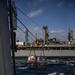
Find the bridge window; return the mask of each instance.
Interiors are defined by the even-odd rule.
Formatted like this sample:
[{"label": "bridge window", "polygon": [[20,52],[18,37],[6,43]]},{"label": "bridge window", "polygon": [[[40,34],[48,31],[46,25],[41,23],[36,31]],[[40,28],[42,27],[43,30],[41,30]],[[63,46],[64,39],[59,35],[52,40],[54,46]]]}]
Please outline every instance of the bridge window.
[{"label": "bridge window", "polygon": [[47,46],[45,49],[46,50],[48,50]]},{"label": "bridge window", "polygon": [[50,50],[53,50],[52,46],[51,48],[50,46]]},{"label": "bridge window", "polygon": [[74,50],[74,47],[71,47],[70,50]]},{"label": "bridge window", "polygon": [[73,50],[75,50],[75,47],[73,47]]},{"label": "bridge window", "polygon": [[73,47],[69,47],[68,51],[69,50],[74,50],[74,48]]},{"label": "bridge window", "polygon": [[61,50],[65,50],[65,47],[61,47]]},{"label": "bridge window", "polygon": [[53,47],[53,50],[56,50],[56,47]]},{"label": "bridge window", "polygon": [[57,50],[60,50],[60,47],[57,47]]},{"label": "bridge window", "polygon": [[66,47],[66,50],[69,50],[69,47]]}]

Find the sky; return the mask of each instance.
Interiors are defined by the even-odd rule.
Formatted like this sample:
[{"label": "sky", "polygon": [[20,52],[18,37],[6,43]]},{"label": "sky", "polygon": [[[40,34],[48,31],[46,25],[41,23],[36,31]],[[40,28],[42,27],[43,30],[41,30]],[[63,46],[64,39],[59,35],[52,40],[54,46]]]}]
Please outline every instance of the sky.
[{"label": "sky", "polygon": [[[74,32],[73,34],[75,38],[75,0],[15,0],[16,7],[17,7],[21,10],[34,21],[38,24],[38,26],[30,20],[19,11],[17,9],[17,13],[18,17],[23,23],[33,34],[35,37],[36,32],[37,34],[37,38],[44,38],[44,33],[42,29],[43,26],[48,26],[49,38],[49,39],[52,38],[56,37],[57,38],[61,40],[67,40],[69,28],[70,27]],[[16,32],[17,34],[17,40],[22,41],[24,42],[25,40],[25,34],[17,28]],[[17,21],[17,25],[23,29],[25,31],[27,30]],[[30,42],[34,41],[30,38],[29,38],[29,42]],[[30,36],[35,40],[33,36],[32,37],[29,33],[29,36]],[[64,36],[59,36],[62,35]]]}]

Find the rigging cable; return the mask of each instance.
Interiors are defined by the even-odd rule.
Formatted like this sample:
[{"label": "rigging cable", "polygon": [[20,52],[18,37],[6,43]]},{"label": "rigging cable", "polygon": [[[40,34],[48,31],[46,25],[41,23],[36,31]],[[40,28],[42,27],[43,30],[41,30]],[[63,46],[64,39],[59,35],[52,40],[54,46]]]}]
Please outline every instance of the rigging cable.
[{"label": "rigging cable", "polygon": [[56,32],[55,33],[57,34],[65,38],[66,38],[66,37]]},{"label": "rigging cable", "polygon": [[28,28],[17,18],[18,21],[27,29],[28,29],[29,33],[36,39],[36,38]]},{"label": "rigging cable", "polygon": [[21,31],[25,33],[23,30],[24,29],[22,29],[18,26],[17,26]]},{"label": "rigging cable", "polygon": [[40,28],[40,26],[33,20],[21,10],[17,7],[16,7],[22,14],[28,18]]},{"label": "rigging cable", "polygon": [[[40,28],[40,26],[33,20],[21,10],[17,7],[16,7],[20,12],[28,18]],[[59,35],[64,37],[65,39],[66,37],[60,34],[56,32],[56,34],[59,34]]]},{"label": "rigging cable", "polygon": [[[51,35],[55,36],[55,35],[50,32]],[[59,37],[56,38],[61,39]],[[61,40],[63,40],[62,38]]]},{"label": "rigging cable", "polygon": [[[18,26],[17,26],[21,31],[25,33],[23,30],[24,29],[22,29]],[[29,36],[33,41],[35,40],[33,38]]]},{"label": "rigging cable", "polygon": [[[53,33],[56,34],[57,34],[65,38],[67,38],[65,36],[60,34],[56,32]],[[51,31],[50,33],[52,34]],[[51,28],[50,30],[52,30]]]}]

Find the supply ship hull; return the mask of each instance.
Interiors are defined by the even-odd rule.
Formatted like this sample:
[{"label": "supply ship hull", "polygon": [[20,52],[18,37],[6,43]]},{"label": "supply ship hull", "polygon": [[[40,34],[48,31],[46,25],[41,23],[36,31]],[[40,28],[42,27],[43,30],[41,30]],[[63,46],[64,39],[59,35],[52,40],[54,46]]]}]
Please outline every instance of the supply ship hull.
[{"label": "supply ship hull", "polygon": [[[44,47],[40,46],[37,47],[37,46],[32,47],[28,46],[18,46],[18,48],[16,52],[15,53],[15,57],[25,57],[29,56],[29,54],[31,50],[34,51],[35,51],[36,55],[36,56],[40,56],[40,53],[43,49],[44,51],[44,53],[46,57],[57,58],[57,57],[62,58],[74,58],[75,56],[75,46],[67,45],[51,45],[47,46],[42,46]],[[32,52],[32,54],[33,54],[33,53]]]}]

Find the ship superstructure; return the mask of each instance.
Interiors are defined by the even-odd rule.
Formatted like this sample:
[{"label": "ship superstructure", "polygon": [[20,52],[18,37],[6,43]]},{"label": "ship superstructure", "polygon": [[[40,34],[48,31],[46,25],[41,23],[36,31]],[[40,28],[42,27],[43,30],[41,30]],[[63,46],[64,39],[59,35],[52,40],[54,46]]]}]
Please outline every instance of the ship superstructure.
[{"label": "ship superstructure", "polygon": [[15,52],[16,57],[27,57],[29,55],[30,51],[35,50],[36,56],[40,56],[41,49],[42,51],[44,49],[45,56],[48,57],[56,57],[65,58],[63,57],[67,58],[71,57],[75,57],[75,45],[73,36],[73,32],[72,29],[69,29],[68,36],[68,41],[61,41],[56,39],[58,38],[48,39],[48,32],[47,28],[48,30],[47,26],[45,27],[44,28],[44,39],[40,38],[42,39],[38,39],[38,37],[32,44],[28,45],[19,45],[18,43],[18,47],[17,52]]},{"label": "ship superstructure", "polygon": [[44,36],[43,40],[42,38],[38,39],[40,38],[37,38],[37,32],[36,35],[36,39],[33,43],[29,44],[28,39],[28,30],[26,30],[26,35],[25,39],[26,37],[25,41],[26,40],[24,45],[27,46],[31,45],[30,46],[32,45],[33,46],[41,46],[50,45],[54,44],[52,45],[57,45],[57,44],[61,45],[65,44],[65,45],[69,44],[70,45],[74,45],[75,43],[74,42],[73,31],[70,27],[69,30],[67,37],[68,35],[68,41],[61,41],[55,37],[54,38],[50,38],[49,40],[49,31],[47,26],[43,26],[42,30],[43,29]]}]

